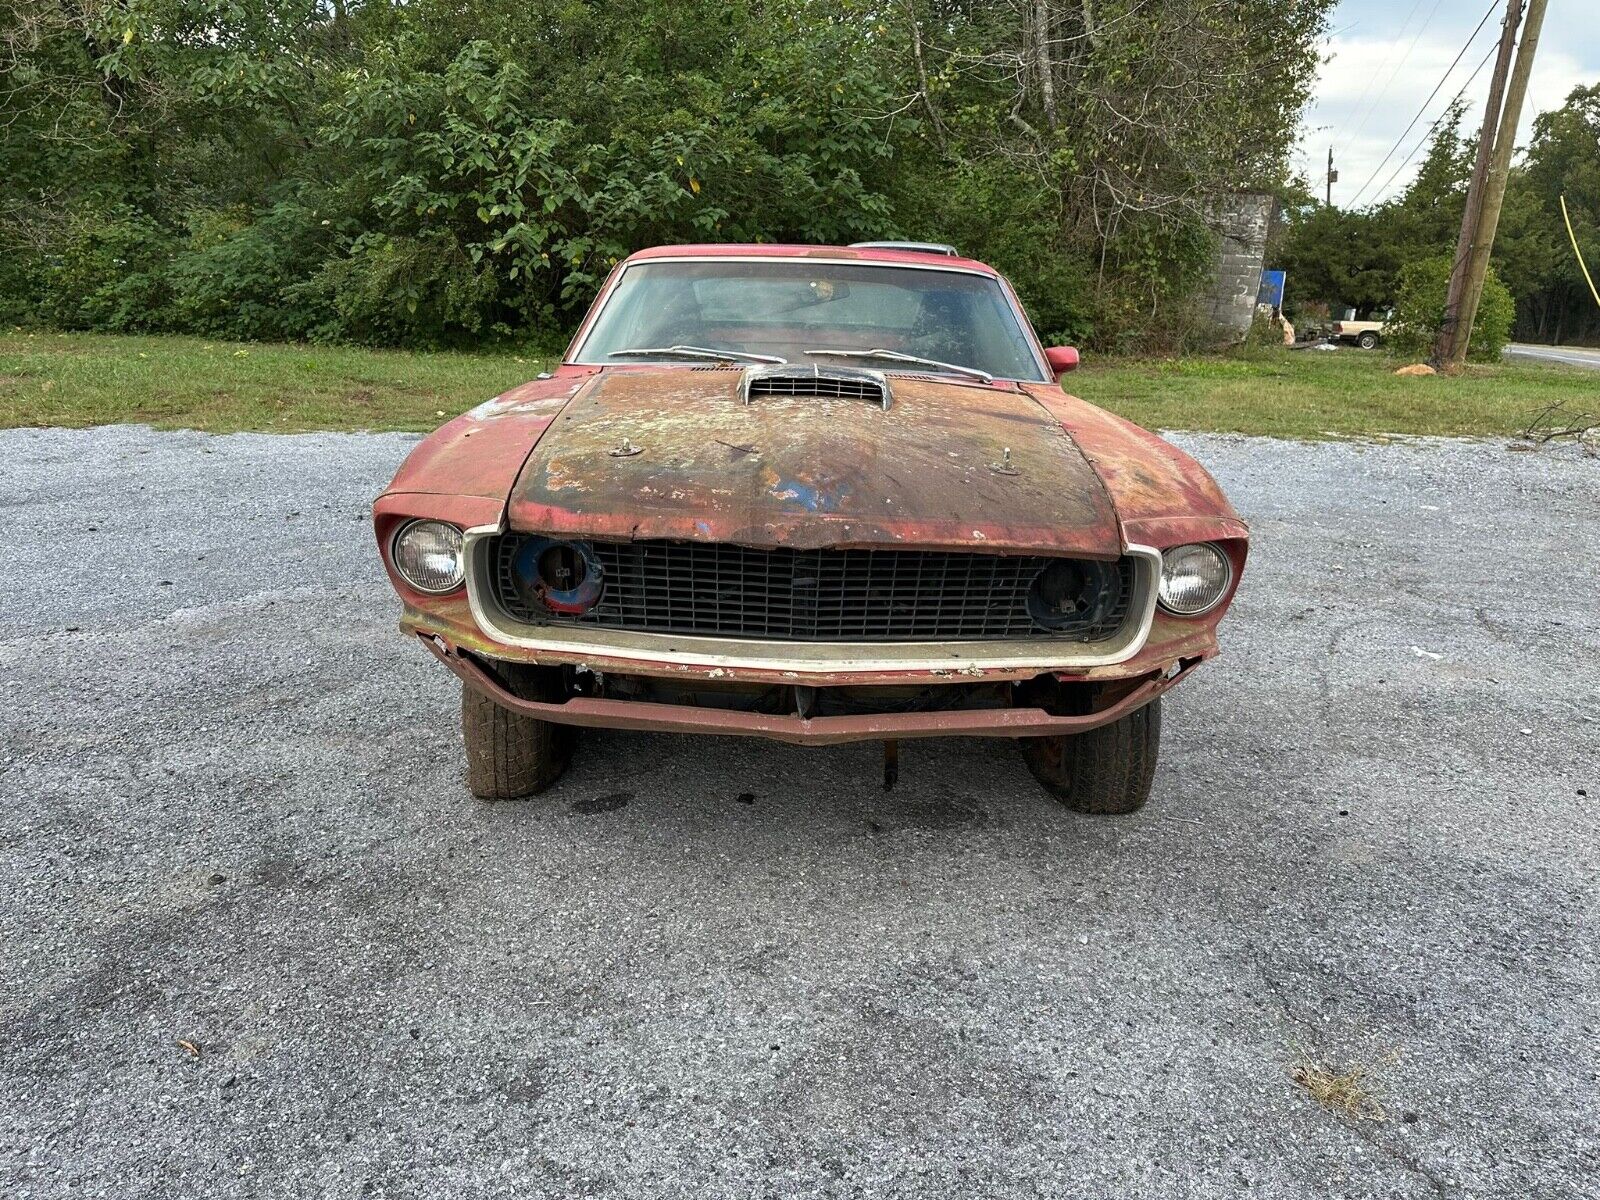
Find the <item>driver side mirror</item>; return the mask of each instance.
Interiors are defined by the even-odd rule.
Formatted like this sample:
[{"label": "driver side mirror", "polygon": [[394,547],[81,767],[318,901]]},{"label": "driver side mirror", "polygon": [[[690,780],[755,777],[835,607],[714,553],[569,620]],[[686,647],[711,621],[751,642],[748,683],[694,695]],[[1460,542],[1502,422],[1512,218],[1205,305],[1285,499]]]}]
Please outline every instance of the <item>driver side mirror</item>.
[{"label": "driver side mirror", "polygon": [[1045,356],[1048,364],[1055,378],[1059,380],[1061,376],[1076,369],[1080,363],[1079,351],[1073,346],[1054,346],[1046,349]]}]

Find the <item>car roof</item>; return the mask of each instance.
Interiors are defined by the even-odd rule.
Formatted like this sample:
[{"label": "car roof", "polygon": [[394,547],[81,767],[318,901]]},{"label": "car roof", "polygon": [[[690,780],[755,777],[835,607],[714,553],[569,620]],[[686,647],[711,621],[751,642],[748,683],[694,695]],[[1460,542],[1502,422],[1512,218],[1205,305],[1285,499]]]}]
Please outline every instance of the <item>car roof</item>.
[{"label": "car roof", "polygon": [[627,262],[688,258],[726,257],[813,258],[871,263],[904,264],[960,270],[998,276],[993,268],[977,260],[926,251],[889,248],[796,244],[713,243],[659,246],[641,250],[629,256]]}]

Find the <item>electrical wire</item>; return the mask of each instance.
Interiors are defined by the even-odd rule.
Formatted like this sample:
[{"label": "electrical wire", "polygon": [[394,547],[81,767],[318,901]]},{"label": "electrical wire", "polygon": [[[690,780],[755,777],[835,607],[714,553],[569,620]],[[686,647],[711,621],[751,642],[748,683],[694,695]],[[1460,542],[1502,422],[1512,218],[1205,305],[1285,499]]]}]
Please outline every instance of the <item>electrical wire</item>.
[{"label": "electrical wire", "polygon": [[1353,208],[1390,160],[1423,115],[1478,36],[1499,4],[1500,0],[1493,0],[1468,39],[1429,94],[1414,116],[1364,184],[1356,193],[1346,207]]},{"label": "electrical wire", "polygon": [[1458,102],[1484,67],[1494,55],[1498,46],[1490,49],[1446,107],[1425,133],[1423,137],[1374,195],[1373,203],[1377,204],[1395,180],[1421,149],[1428,144],[1433,135],[1449,114],[1454,105]]},{"label": "electrical wire", "polygon": [[[1356,140],[1380,105],[1384,97],[1415,48],[1422,34],[1437,12],[1441,0],[1435,0],[1434,6],[1418,28],[1406,50],[1394,67],[1380,90],[1372,97],[1371,102],[1361,113],[1360,119],[1354,130],[1345,140],[1339,151],[1341,157]],[[1416,0],[1395,37],[1396,44],[1404,36],[1422,0]],[[1371,85],[1388,65],[1390,52],[1386,52],[1368,85],[1369,90]],[[1363,90],[1363,100],[1366,95],[1367,89]],[[1359,110],[1361,101],[1356,103]]]},{"label": "electrical wire", "polygon": [[[1338,153],[1341,158],[1355,138],[1364,127],[1371,114],[1372,108],[1362,108],[1379,76],[1388,65],[1389,55],[1395,44],[1391,43],[1390,47],[1378,61],[1370,75],[1351,111],[1363,114],[1360,122],[1355,131],[1347,135],[1338,148]],[[1395,38],[1395,43],[1404,35],[1423,0],[1414,0]]]},{"label": "electrical wire", "polygon": [[1564,194],[1559,197],[1563,217],[1575,256],[1586,281],[1597,304],[1600,305],[1600,290],[1596,286],[1584,262],[1568,211]]}]

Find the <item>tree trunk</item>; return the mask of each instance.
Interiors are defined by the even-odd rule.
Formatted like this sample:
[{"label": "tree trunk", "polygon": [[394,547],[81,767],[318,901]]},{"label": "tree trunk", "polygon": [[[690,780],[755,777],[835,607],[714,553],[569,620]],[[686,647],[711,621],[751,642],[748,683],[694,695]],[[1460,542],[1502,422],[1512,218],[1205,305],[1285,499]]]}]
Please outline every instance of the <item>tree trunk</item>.
[{"label": "tree trunk", "polygon": [[947,137],[941,118],[933,102],[930,92],[929,79],[926,67],[919,18],[914,0],[907,0],[907,14],[911,35],[913,58],[918,80],[922,105],[934,130],[936,140],[942,153],[947,151]]},{"label": "tree trunk", "polygon": [[1032,0],[1031,8],[1032,20],[1031,40],[1034,65],[1039,84],[1041,103],[1048,127],[1053,130],[1058,126],[1058,115],[1054,80],[1055,66],[1050,44],[1052,24],[1049,0]]}]

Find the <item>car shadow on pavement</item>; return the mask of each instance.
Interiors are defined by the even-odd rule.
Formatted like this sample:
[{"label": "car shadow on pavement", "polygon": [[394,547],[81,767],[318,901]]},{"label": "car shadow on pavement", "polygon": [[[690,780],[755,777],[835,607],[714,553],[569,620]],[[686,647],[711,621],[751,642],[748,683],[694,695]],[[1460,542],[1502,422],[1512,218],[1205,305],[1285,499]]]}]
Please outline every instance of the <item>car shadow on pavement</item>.
[{"label": "car shadow on pavement", "polygon": [[746,825],[755,819],[775,832],[790,824],[802,824],[814,835],[828,828],[851,835],[905,829],[946,830],[979,828],[1002,816],[1012,820],[1031,814],[1045,820],[1060,811],[1028,774],[1012,741],[992,739],[917,739],[900,743],[898,777],[893,787],[884,789],[884,747],[877,741],[822,747],[799,747],[753,739],[586,730],[566,776],[547,793],[524,802],[530,811],[564,811],[576,817],[623,820],[671,819],[699,825]]}]

